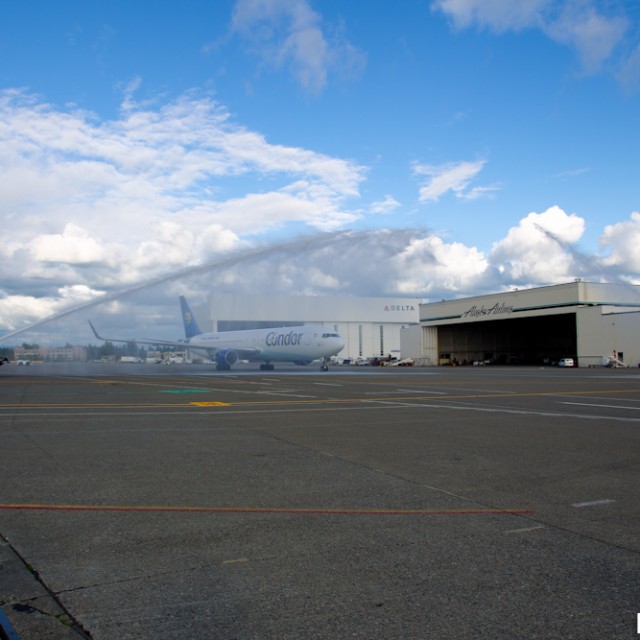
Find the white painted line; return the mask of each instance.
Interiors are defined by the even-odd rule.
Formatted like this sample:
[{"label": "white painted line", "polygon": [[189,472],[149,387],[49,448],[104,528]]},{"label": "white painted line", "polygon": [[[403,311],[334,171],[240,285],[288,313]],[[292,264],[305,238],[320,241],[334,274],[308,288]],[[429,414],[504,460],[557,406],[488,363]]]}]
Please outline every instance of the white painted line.
[{"label": "white painted line", "polygon": [[625,410],[639,410],[640,412],[640,407],[636,407],[624,405],[613,405],[597,404],[587,403],[565,402],[561,402],[561,404],[580,406],[584,406],[593,407],[614,409]]},{"label": "white painted line", "polygon": [[571,506],[575,508],[581,508],[606,504],[614,503],[616,500],[608,499],[602,499],[596,500],[586,502],[576,503],[572,503]]},{"label": "white painted line", "polygon": [[511,534],[524,533],[538,530],[546,528],[542,525],[538,526],[536,526],[527,528],[508,530],[503,533],[507,534]]},{"label": "white painted line", "polygon": [[640,418],[590,414],[567,413],[563,413],[559,411],[543,411],[527,409],[512,409],[502,408],[498,406],[482,406],[478,404],[473,405],[456,401],[451,401],[451,404],[420,404],[417,400],[413,402],[408,400],[394,400],[390,398],[386,400],[364,399],[360,401],[364,404],[368,403],[372,404],[389,405],[406,408],[415,408],[419,407],[433,409],[465,410],[489,413],[504,413],[516,415],[521,415],[570,418],[601,421],[605,419],[618,422],[630,422],[635,423],[640,422]]},{"label": "white painted line", "polygon": [[399,389],[394,390],[377,390],[364,392],[364,396],[391,396],[397,394],[414,394],[423,396],[436,395],[447,395],[447,392],[437,391],[419,390]]},{"label": "white painted line", "polygon": [[441,391],[422,390],[410,389],[397,389],[397,393],[411,393],[429,395],[447,395],[447,392]]}]

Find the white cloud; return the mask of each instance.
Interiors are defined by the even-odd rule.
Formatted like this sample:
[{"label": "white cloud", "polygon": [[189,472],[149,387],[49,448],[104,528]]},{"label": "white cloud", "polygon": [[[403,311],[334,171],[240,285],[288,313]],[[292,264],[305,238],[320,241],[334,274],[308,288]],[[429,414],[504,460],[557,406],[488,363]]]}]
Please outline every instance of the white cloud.
[{"label": "white cloud", "polygon": [[580,59],[584,71],[588,73],[594,73],[599,71],[604,63],[611,55],[614,49],[622,40],[627,28],[627,20],[615,16],[607,17],[599,13],[594,6],[588,3],[567,3],[557,19],[549,21],[544,27],[546,34],[558,43],[566,45],[576,50]]},{"label": "white cloud", "polygon": [[314,11],[306,0],[238,0],[235,6],[232,23],[233,32],[241,35],[259,57],[274,67],[287,66],[300,86],[309,93],[318,94],[326,87],[330,73],[346,76],[359,73],[365,64],[365,56],[343,36],[342,30],[338,29],[330,36],[322,27],[322,16]]},{"label": "white cloud", "polygon": [[70,265],[86,265],[104,262],[108,257],[104,249],[95,238],[91,237],[87,231],[72,223],[68,223],[62,234],[40,235],[28,243],[31,260],[42,263],[64,263]]},{"label": "white cloud", "polygon": [[[327,231],[355,221],[359,214],[345,211],[346,201],[357,196],[366,171],[355,163],[300,148],[269,144],[263,136],[233,123],[227,111],[209,97],[189,94],[164,104],[142,106],[135,102],[130,88],[119,119],[101,122],[92,114],[79,110],[61,111],[22,91],[0,91],[0,209],[3,213],[3,257],[9,262],[0,269],[26,272],[50,282],[57,276],[80,279],[70,284],[87,284],[86,277],[98,278],[93,284],[112,286],[117,282],[132,282],[179,265],[193,264],[208,257],[210,251],[228,251],[242,246],[239,234],[259,234],[291,224]],[[234,198],[231,194],[247,192],[245,181],[253,187],[263,181],[270,190]],[[95,265],[93,272],[78,267]]]},{"label": "white cloud", "polygon": [[427,181],[419,190],[419,202],[436,202],[444,195],[449,192],[453,192],[458,198],[474,199],[495,188],[479,187],[469,188],[470,183],[482,170],[487,161],[482,160],[474,162],[447,163],[442,165],[429,165],[416,163],[413,167],[414,176],[427,176]]},{"label": "white cloud", "polygon": [[640,212],[632,212],[630,220],[606,226],[600,240],[601,246],[609,251],[609,255],[602,260],[605,265],[623,273],[635,272],[633,279],[636,283],[640,282]]},{"label": "white cloud", "polygon": [[585,226],[585,220],[575,214],[567,215],[560,207],[555,206],[540,214],[533,212],[519,222],[518,226],[511,228],[504,239],[495,243],[492,248],[490,258],[492,263],[507,280],[514,283],[560,283],[571,279],[580,274],[570,245],[577,242],[582,236]]},{"label": "white cloud", "polygon": [[74,285],[70,286],[64,286],[59,289],[59,293],[60,297],[67,302],[70,300],[79,303],[85,302],[92,300],[105,294],[104,291],[95,290],[85,285]]},{"label": "white cloud", "polygon": [[383,200],[377,201],[372,203],[370,207],[370,212],[374,214],[387,214],[391,213],[402,205],[394,198],[390,195],[387,194]]},{"label": "white cloud", "polygon": [[471,291],[483,277],[489,265],[485,255],[474,247],[468,247],[459,242],[447,243],[435,235],[429,235],[423,238],[413,238],[403,251],[394,258],[394,262],[398,291],[405,294],[418,294],[423,295],[447,291],[448,295]]},{"label": "white cloud", "polygon": [[587,73],[597,73],[612,56],[616,47],[624,42],[629,22],[624,15],[612,12],[621,10],[620,6],[607,7],[592,0],[582,0],[566,2],[554,2],[550,0],[448,0],[434,0],[431,5],[433,10],[440,11],[449,17],[457,29],[464,29],[475,25],[499,33],[527,28],[536,28],[556,42],[575,50],[580,60],[583,71]]},{"label": "white cloud", "polygon": [[467,28],[474,24],[499,32],[533,26],[540,24],[542,17],[542,10],[550,4],[550,0],[484,0],[435,0],[432,4],[432,9],[441,11],[449,16],[457,28]]},{"label": "white cloud", "polygon": [[[193,93],[165,103],[140,105],[133,98],[138,81],[128,88],[119,118],[102,122],[93,114],[79,110],[61,110],[22,90],[0,91],[0,205],[3,227],[0,268],[1,295],[0,327],[12,327],[13,309],[24,309],[30,319],[39,306],[41,317],[49,314],[60,294],[59,287],[84,287],[111,291],[248,246],[243,236],[258,237],[294,224],[297,230],[336,230],[357,220],[361,214],[347,210],[348,201],[358,197],[366,169],[354,163],[301,148],[270,144],[262,135],[235,124],[227,111],[211,98]],[[259,184],[266,185],[264,192],[255,191]],[[25,302],[32,293],[32,307]]]}]

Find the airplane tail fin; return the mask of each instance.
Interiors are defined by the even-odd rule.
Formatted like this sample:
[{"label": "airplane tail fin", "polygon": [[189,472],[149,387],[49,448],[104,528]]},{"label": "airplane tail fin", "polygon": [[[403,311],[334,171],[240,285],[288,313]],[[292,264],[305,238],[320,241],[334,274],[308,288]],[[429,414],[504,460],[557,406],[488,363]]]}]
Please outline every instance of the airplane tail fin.
[{"label": "airplane tail fin", "polygon": [[180,301],[182,313],[185,335],[186,338],[191,338],[202,333],[188,303],[187,302],[185,296],[180,296]]}]

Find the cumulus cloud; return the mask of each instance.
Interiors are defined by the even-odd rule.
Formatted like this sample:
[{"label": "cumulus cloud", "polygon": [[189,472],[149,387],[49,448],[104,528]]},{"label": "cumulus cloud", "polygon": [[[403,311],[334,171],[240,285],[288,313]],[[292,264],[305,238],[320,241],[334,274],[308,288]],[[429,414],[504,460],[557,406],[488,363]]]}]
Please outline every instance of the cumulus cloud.
[{"label": "cumulus cloud", "polygon": [[632,278],[628,274],[626,279],[634,283],[640,283],[640,212],[632,212],[630,220],[606,226],[601,239],[601,246],[610,253],[603,260],[604,264],[616,271],[625,274],[635,272]]},{"label": "cumulus cloud", "polygon": [[235,6],[232,22],[232,31],[243,38],[253,52],[269,65],[288,68],[298,84],[309,94],[319,94],[326,86],[331,72],[344,76],[357,75],[365,67],[366,56],[346,39],[341,29],[336,29],[331,35],[323,28],[321,16],[313,10],[307,0],[238,0]]},{"label": "cumulus cloud", "polygon": [[52,262],[59,263],[88,265],[103,262],[107,257],[105,250],[94,237],[91,237],[87,231],[72,223],[68,223],[61,234],[40,235],[33,239],[28,245],[31,259],[37,262],[46,263]]},{"label": "cumulus cloud", "polygon": [[567,215],[560,207],[555,206],[540,214],[533,212],[521,220],[517,226],[510,229],[506,237],[493,245],[491,252],[491,260],[501,274],[510,282],[520,284],[544,283],[548,284],[565,282],[578,275],[574,258],[570,246],[581,238],[585,227],[585,220],[575,214]]},{"label": "cumulus cloud", "polygon": [[[3,299],[2,320],[8,328],[12,320],[39,317],[46,311],[68,321],[91,310],[101,318],[100,326],[130,331],[134,315],[137,336],[170,337],[180,331],[177,297],[181,292],[201,299],[211,291],[227,292],[322,295],[399,296],[420,297],[427,301],[507,290],[514,286],[525,287],[565,282],[580,277],[594,281],[638,283],[637,243],[640,238],[640,214],[634,213],[629,221],[607,226],[602,243],[612,251],[608,257],[581,255],[578,244],[585,228],[584,218],[555,206],[541,213],[532,212],[523,218],[487,253],[458,242],[447,242],[431,231],[412,229],[383,229],[364,231],[335,231],[234,251],[211,262],[180,269],[166,275],[101,295],[98,291],[76,286],[59,289],[57,299],[47,295],[39,299],[13,295]],[[69,296],[74,298],[76,312],[69,309]],[[136,313],[126,310],[137,299]],[[89,330],[85,322],[76,335]]]},{"label": "cumulus cloud", "polygon": [[397,281],[398,291],[407,295],[416,294],[429,296],[434,294],[450,296],[474,290],[482,284],[489,265],[488,261],[484,254],[475,247],[468,247],[459,242],[447,243],[437,236],[430,234],[425,237],[412,238],[406,247],[393,260]]},{"label": "cumulus cloud", "polygon": [[[584,0],[572,2],[555,2],[551,0],[520,0],[516,2],[509,0],[434,0],[431,5],[432,9],[446,14],[456,28],[462,29],[474,26],[500,33],[531,28],[541,30],[549,39],[575,50],[585,74],[599,72],[605,63],[611,59],[617,46],[632,44],[632,37],[626,43],[629,21],[618,4],[599,4],[594,0]],[[626,64],[627,76],[635,70]],[[625,64],[622,59],[615,62],[618,67]]]}]

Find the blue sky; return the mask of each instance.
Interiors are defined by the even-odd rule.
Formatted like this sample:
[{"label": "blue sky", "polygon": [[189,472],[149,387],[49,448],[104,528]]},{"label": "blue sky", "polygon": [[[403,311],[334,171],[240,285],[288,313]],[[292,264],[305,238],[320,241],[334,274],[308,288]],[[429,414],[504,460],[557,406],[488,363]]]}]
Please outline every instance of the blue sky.
[{"label": "blue sky", "polygon": [[[213,289],[335,295],[401,295],[435,299],[582,279],[640,284],[640,4],[629,0],[433,0],[372,3],[304,0],[136,1],[25,0],[0,7],[0,212],[3,222],[0,274],[0,330],[14,330],[47,316],[168,274],[265,246],[290,246],[289,259],[275,249],[272,260],[213,270],[204,282],[173,282],[165,291],[169,297],[184,289],[196,296]],[[144,323],[164,329],[160,304]],[[294,248],[300,234],[312,240],[305,253]],[[122,316],[122,306],[113,304],[101,312]]]}]

